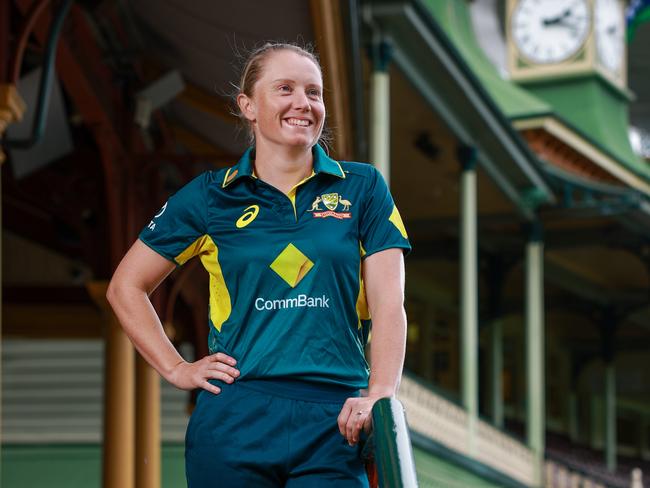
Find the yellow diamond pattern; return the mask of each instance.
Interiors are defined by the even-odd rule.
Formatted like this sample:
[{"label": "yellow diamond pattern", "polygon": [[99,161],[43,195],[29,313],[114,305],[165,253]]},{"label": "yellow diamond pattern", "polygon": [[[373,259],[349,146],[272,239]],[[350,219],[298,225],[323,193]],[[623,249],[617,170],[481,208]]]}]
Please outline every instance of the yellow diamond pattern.
[{"label": "yellow diamond pattern", "polygon": [[286,247],[277,257],[269,267],[274,271],[286,282],[293,288],[301,281],[315,264],[296,247],[290,243]]}]

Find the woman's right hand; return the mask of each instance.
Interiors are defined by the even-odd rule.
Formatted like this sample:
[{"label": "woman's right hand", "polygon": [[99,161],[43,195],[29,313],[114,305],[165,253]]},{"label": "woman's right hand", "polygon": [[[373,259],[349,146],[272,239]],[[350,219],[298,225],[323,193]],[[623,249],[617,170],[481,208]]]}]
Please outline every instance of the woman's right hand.
[{"label": "woman's right hand", "polygon": [[234,367],[237,362],[235,359],[223,353],[219,352],[205,357],[192,363],[184,361],[177,364],[171,371],[167,380],[178,388],[186,390],[191,390],[197,388],[202,388],[212,393],[217,394],[221,392],[220,388],[208,382],[209,379],[217,379],[231,384],[240,374],[239,370]]}]

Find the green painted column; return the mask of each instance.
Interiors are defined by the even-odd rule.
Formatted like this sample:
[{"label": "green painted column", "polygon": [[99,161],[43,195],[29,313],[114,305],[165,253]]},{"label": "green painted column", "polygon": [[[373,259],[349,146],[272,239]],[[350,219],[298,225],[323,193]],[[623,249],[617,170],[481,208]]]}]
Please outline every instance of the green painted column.
[{"label": "green painted column", "polygon": [[605,374],[605,453],[607,469],[611,472],[615,472],[617,465],[617,442],[616,419],[616,372],[614,362],[606,363]]},{"label": "green painted column", "polygon": [[567,423],[568,433],[569,437],[572,442],[577,442],[579,434],[578,427],[578,399],[576,391],[571,391],[568,395],[568,414]]},{"label": "green painted column", "polygon": [[373,69],[370,90],[371,101],[370,140],[370,159],[376,168],[380,171],[386,182],[390,187],[390,80],[388,70],[388,65],[390,61],[390,45],[381,39],[372,44],[371,53]]},{"label": "green painted column", "polygon": [[590,433],[589,444],[592,449],[596,450],[600,450],[604,448],[604,424],[605,426],[604,404],[603,397],[598,394],[593,394],[590,400]]},{"label": "green painted column", "polygon": [[535,477],[539,486],[541,486],[543,461],[545,448],[545,341],[544,306],[543,249],[542,231],[540,222],[536,222],[531,225],[525,253],[526,281],[525,287],[526,301],[525,307],[526,339],[526,374],[527,378],[526,411],[526,437],[528,446],[532,449],[536,459],[535,468]]},{"label": "green painted column", "polygon": [[648,429],[650,425],[650,419],[646,412],[641,412],[640,432],[639,443],[639,457],[643,458],[645,454],[649,447],[648,444]]},{"label": "green painted column", "polygon": [[477,192],[476,173],[477,153],[475,148],[467,146],[461,146],[458,150],[458,158],[462,168],[460,190],[460,248],[461,270],[460,302],[461,318],[461,386],[462,404],[468,413],[470,434],[470,451],[474,450],[474,443],[478,411],[478,278],[477,255]]},{"label": "green painted column", "polygon": [[604,364],[604,377],[603,400],[604,413],[602,426],[604,433],[605,461],[608,471],[615,472],[617,465],[617,439],[616,422],[617,418],[616,391],[615,349],[617,328],[621,317],[616,309],[612,306],[603,308],[600,320],[600,328],[602,348],[602,357]]},{"label": "green painted column", "polygon": [[503,362],[503,326],[502,321],[500,318],[493,321],[491,325],[490,343],[491,357],[491,408],[493,424],[499,428],[503,428],[504,422],[503,395],[503,384],[502,380]]}]

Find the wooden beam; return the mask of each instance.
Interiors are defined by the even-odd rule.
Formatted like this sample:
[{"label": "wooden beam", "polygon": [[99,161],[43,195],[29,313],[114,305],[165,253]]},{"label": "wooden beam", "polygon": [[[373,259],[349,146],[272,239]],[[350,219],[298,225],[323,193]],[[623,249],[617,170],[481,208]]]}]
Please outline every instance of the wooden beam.
[{"label": "wooden beam", "polygon": [[[200,87],[185,80],[185,88],[176,99],[200,111],[215,117],[229,124],[235,125],[238,121],[238,117],[232,113],[228,105],[228,100],[216,93],[211,93]],[[150,58],[146,58],[141,63],[143,74],[146,82],[153,82],[171,69],[161,64]]]},{"label": "wooden beam", "polygon": [[334,138],[333,151],[333,156],[339,159],[353,159],[352,128],[350,110],[350,99],[346,55],[344,50],[345,38],[344,25],[340,0],[310,0],[311,11],[315,42],[319,52],[323,71],[325,90],[325,101],[328,118],[327,124]]},{"label": "wooden beam", "polygon": [[185,89],[179,96],[179,100],[188,105],[194,108],[217,118],[229,124],[234,125],[238,123],[238,117],[231,112],[226,101],[217,96],[217,94],[212,94],[192,84],[187,84]]},{"label": "wooden beam", "polygon": [[232,155],[220,149],[203,136],[177,123],[169,122],[169,126],[172,132],[174,139],[183,145],[187,149],[193,153],[202,155],[207,159],[219,161],[232,156]]}]

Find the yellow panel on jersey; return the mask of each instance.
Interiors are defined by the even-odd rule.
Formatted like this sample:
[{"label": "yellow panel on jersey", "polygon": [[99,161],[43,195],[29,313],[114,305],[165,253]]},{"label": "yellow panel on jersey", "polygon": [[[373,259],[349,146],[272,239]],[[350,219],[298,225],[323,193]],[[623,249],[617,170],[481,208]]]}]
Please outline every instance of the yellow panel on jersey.
[{"label": "yellow panel on jersey", "polygon": [[394,206],[393,210],[388,220],[399,230],[401,234],[404,239],[408,239],[407,233],[400,214],[396,206]]},{"label": "yellow panel on jersey", "polygon": [[194,256],[199,255],[204,267],[208,272],[210,277],[210,318],[213,325],[218,331],[221,331],[221,326],[229,318],[231,311],[231,302],[229,293],[224,280],[222,271],[218,259],[218,249],[212,239],[209,235],[203,235],[197,239],[174,259],[180,266]]},{"label": "yellow panel on jersey", "polygon": [[287,194],[292,204],[294,212],[294,216],[297,220],[296,201],[296,194],[297,188],[317,174],[312,170],[311,174],[307,177],[302,180],[289,190]]},{"label": "yellow panel on jersey", "polygon": [[[360,265],[359,270],[359,290],[357,299],[356,304],[356,308],[358,319],[358,328],[361,329],[362,327],[362,320],[370,320],[371,318],[367,303],[364,283],[362,277],[362,265]],[[363,257],[366,253],[361,243],[359,242],[360,257]]]},{"label": "yellow panel on jersey", "polygon": [[201,253],[206,241],[210,236],[204,235],[199,237],[191,244],[179,254],[175,258],[174,256],[174,261],[179,265],[183,265],[187,261],[193,257],[198,255]]},{"label": "yellow panel on jersey", "polygon": [[201,254],[201,260],[203,265],[210,275],[210,319],[214,327],[220,332],[223,324],[229,317],[231,313],[231,300],[229,292],[226,286],[221,267],[218,258],[218,249],[210,236],[206,236],[205,246],[204,248],[205,252]]}]

